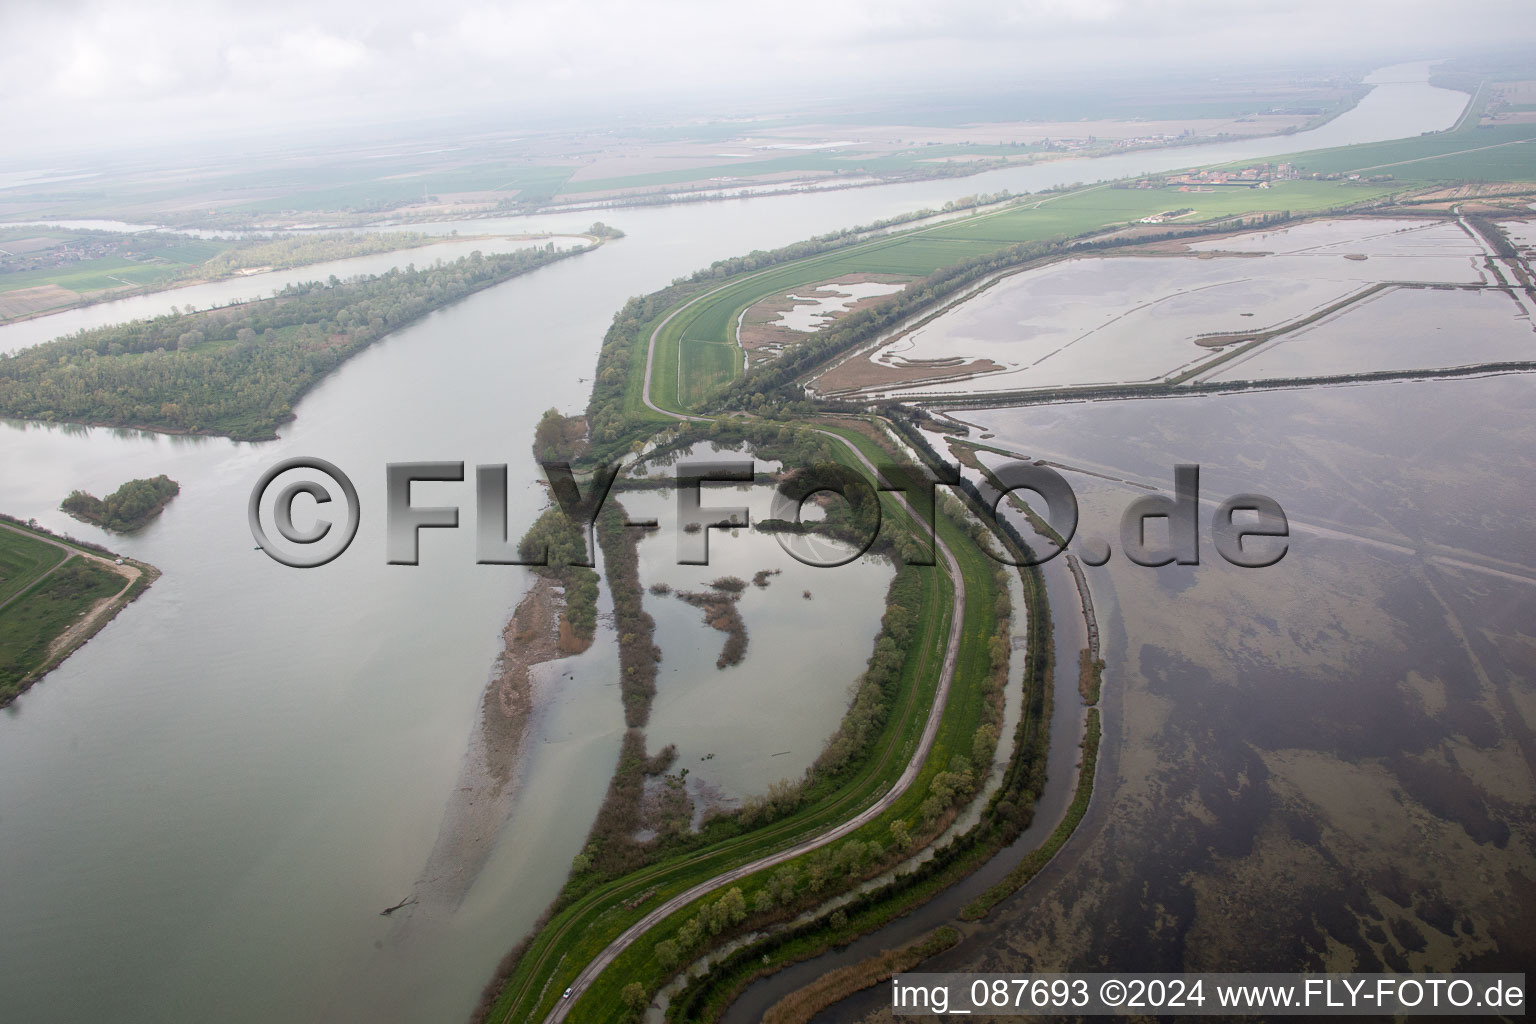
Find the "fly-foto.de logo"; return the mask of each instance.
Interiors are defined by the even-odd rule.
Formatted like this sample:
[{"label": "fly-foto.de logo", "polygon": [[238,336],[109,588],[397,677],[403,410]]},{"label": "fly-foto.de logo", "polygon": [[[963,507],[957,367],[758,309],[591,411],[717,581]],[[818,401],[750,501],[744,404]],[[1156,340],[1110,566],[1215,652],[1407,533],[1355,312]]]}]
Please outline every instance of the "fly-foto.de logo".
[{"label": "fly-foto.de logo", "polygon": [[[1078,501],[1068,481],[1051,466],[1016,461],[994,467],[978,485],[950,466],[927,467],[891,462],[868,473],[833,463],[781,472],[775,480],[771,516],[755,525],[774,534],[787,554],[808,565],[834,567],[855,560],[876,542],[883,520],[880,495],[888,494],[921,525],[919,549],[903,556],[908,563],[934,565],[938,495],[949,488],[963,492],[971,508],[1014,542],[999,550],[983,545],[990,557],[1010,565],[1041,565],[1071,547],[1089,565],[1103,565],[1114,549],[1101,538],[1077,538]],[[258,546],[283,565],[310,569],[329,563],[351,546],[361,519],[360,499],[351,478],[334,464],[318,458],[296,456],[271,466],[254,484],[248,504],[249,525]],[[1200,564],[1200,467],[1181,463],[1173,468],[1173,495],[1147,494],[1130,501],[1120,520],[1119,547],[1133,563],[1144,566]],[[709,565],[710,531],[754,526],[749,507],[705,502],[730,496],[706,491],[705,484],[750,484],[758,478],[754,460],[682,462],[671,482],[676,494],[674,531],[678,564]],[[463,461],[389,462],[385,470],[385,559],[389,565],[419,565],[421,530],[460,528],[460,506],[413,504],[413,483],[465,483]],[[1236,567],[1261,568],[1279,563],[1289,548],[1289,523],[1278,501],[1263,495],[1246,493],[1230,496],[1214,509],[1208,524],[1210,541],[1222,559]],[[488,565],[546,565],[548,552],[521,547],[508,530],[508,465],[476,465],[473,494],[476,563]],[[557,507],[588,539],[618,476],[620,465],[603,466],[581,480],[567,462],[540,463]],[[816,542],[817,525],[803,516],[811,498],[839,494],[854,511],[835,534],[836,546]],[[1027,541],[1003,507],[1025,493],[1036,499],[1017,510],[1035,528]],[[657,529],[657,520],[626,522],[629,527]]]}]

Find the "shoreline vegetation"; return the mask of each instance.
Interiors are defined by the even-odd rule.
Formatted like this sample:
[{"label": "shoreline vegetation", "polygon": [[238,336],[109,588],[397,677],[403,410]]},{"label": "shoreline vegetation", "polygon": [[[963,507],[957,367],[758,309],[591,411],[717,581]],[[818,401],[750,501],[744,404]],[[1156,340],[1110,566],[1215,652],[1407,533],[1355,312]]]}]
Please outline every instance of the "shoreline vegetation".
[{"label": "shoreline vegetation", "polygon": [[[865,894],[827,915],[733,951],[724,961],[711,965],[702,981],[691,981],[668,1007],[668,1021],[717,1020],[750,981],[877,931],[909,908],[936,896],[941,890],[966,877],[1013,840],[1006,834],[977,842],[978,833],[985,834],[987,822],[1012,803],[1004,797],[1008,777],[991,799],[981,822],[913,872],[916,882],[900,875],[888,888],[895,891],[884,908],[879,907],[879,893]],[[901,948],[831,971],[813,983],[782,997],[764,1020],[804,1021],[853,994],[887,979],[892,971],[906,971],[960,941],[955,926],[978,919],[1036,875],[1070,837],[1087,811],[1095,776],[1100,731],[1098,707],[1089,707],[1083,719],[1082,754],[1074,799],[1046,841],[1024,855],[1002,880],[965,905],[951,921]],[[1047,749],[1044,742],[1052,712],[1050,668],[1054,661],[1048,610],[1030,603],[1030,631],[1025,648],[1033,659],[1045,644],[1044,690],[1031,691],[1030,705],[1021,716],[1015,748],[1007,769],[1011,776],[1026,762],[1042,773]],[[913,430],[898,422],[898,432],[929,460],[937,456]],[[968,507],[985,499],[968,482],[960,488]],[[1023,573],[1027,598],[1032,585],[1044,586],[1037,569]],[[1016,552],[1023,541],[1010,526],[1003,525],[1008,547]],[[1044,615],[1044,631],[1035,633],[1036,615]],[[900,894],[904,882],[914,891],[904,901]],[[1033,798],[1026,804],[1027,822],[1033,818]],[[1037,733],[1027,740],[1031,720]],[[955,942],[940,938],[952,932]]]},{"label": "shoreline vegetation", "polygon": [[[705,951],[703,939],[718,935],[718,942],[745,931],[772,930],[893,867],[947,828],[979,784],[977,765],[990,760],[1001,711],[997,697],[984,696],[979,707],[968,698],[963,709],[950,700],[939,712],[948,724],[943,745],[935,747],[916,783],[885,813],[847,837],[742,879],[722,896],[709,895],[682,909],[621,954],[612,971],[622,978],[643,980],[647,990],[671,975],[664,967],[673,948],[682,962]],[[842,744],[835,737],[817,763],[825,771],[854,771],[862,758],[874,757],[887,747],[875,741],[874,729],[860,726],[870,713],[875,690],[865,678],[849,712]],[[919,572],[907,565],[899,575],[874,660],[893,657],[902,637],[916,625],[900,601],[905,574],[909,601],[917,596]],[[973,687],[998,677],[995,644],[969,653],[967,678]],[[975,605],[967,602],[967,619],[983,619],[992,611],[984,587]],[[919,686],[930,676],[911,672],[909,664],[904,676]],[[942,626],[929,633],[941,643],[949,634]],[[761,952],[754,947],[751,963],[761,964]],[[588,998],[599,999],[598,980]],[[913,714],[909,720],[916,724],[925,717]],[[722,915],[733,903],[740,909]]]},{"label": "shoreline vegetation", "polygon": [[137,531],[159,515],[164,508],[180,491],[180,485],[163,473],[153,478],[129,480],[103,499],[81,490],[72,491],[61,504],[61,509],[76,519],[113,532],[124,533]]},{"label": "shoreline vegetation", "polygon": [[[979,784],[980,764],[990,764],[997,737],[996,725],[957,721],[975,713],[956,706],[964,702],[951,697],[942,711],[945,723],[969,744],[963,761],[936,748],[923,777],[929,780],[904,797],[906,813],[888,822],[885,815],[868,829],[882,838],[844,840],[791,861],[789,870],[767,871],[709,896],[667,918],[667,923],[642,936],[643,950],[630,946],[588,992],[596,1007],[643,1006],[658,983],[684,962],[706,937],[724,937],[768,924],[778,937],[788,934],[772,922],[784,922],[821,904],[850,884],[890,869],[946,830]],[[1017,833],[1032,816],[1035,789],[1042,780],[1047,731],[1039,726],[1049,707],[1049,615],[1032,612],[1031,668],[1026,678],[1039,679],[1044,668],[1045,681],[1032,683],[1006,780],[990,802],[989,825],[967,833],[967,840],[946,846],[946,854],[877,896],[858,896],[833,917],[820,917],[811,925],[792,928],[785,949],[794,960],[877,926],[973,870],[976,862],[990,855],[999,837]],[[1011,617],[1000,571],[983,564],[977,545],[987,532],[956,504],[946,502],[941,520],[946,537],[966,552],[964,574],[981,601],[967,604],[967,632],[979,628],[996,633],[988,644],[968,652],[964,677],[993,696],[982,701],[992,717],[1001,718],[1001,688],[1006,682]],[[528,988],[542,974],[526,974],[526,968],[553,955],[552,938],[565,952],[562,957],[584,961],[593,954],[590,937],[577,948],[558,940],[573,926],[571,897],[597,895],[568,885],[566,894],[545,914],[540,927],[509,957],[488,989],[477,1020],[535,1019],[540,1015],[533,1005],[514,1010],[526,994],[538,1004],[546,1002],[550,988],[536,994]],[[768,450],[787,441],[802,452],[815,443],[780,424],[717,421],[683,428],[652,457],[693,442],[701,434],[727,444],[753,443],[763,458],[785,453]],[[855,772],[857,761],[847,762],[847,751],[891,752],[891,740],[876,742],[868,727],[856,725],[868,715],[864,698],[856,695],[839,737],[835,737],[816,764],[821,769]],[[652,872],[616,889],[612,882],[600,888],[607,900],[593,904],[594,911],[617,900],[629,912],[682,885],[657,886]],[[665,771],[669,750],[646,759],[642,739],[627,739],[619,775],[647,776]],[[770,826],[787,813],[791,822],[814,794],[775,786],[764,803]],[[724,983],[724,989],[709,985],[712,995],[694,987],[673,1007],[710,1002],[747,980],[719,967],[709,977]],[[881,436],[877,430],[840,437],[866,455],[890,457],[872,439]],[[903,578],[909,588],[923,577],[910,565],[893,582],[885,629],[891,627],[890,610],[898,607]],[[755,972],[762,970],[762,955],[782,966],[778,956],[754,946],[750,957],[743,953],[741,963]],[[945,604],[927,583],[921,586],[924,607],[936,608]],[[903,670],[911,686],[932,678],[909,663]],[[948,636],[948,629],[930,619],[925,632],[938,640]],[[588,850],[574,864],[573,880],[592,866]],[[912,554],[916,548],[908,538],[895,547]],[[909,645],[892,635],[892,654]],[[729,815],[712,819],[705,831],[730,819]],[[609,975],[624,981],[624,993],[617,990]],[[978,832],[999,831],[981,842]],[[885,641],[876,640],[877,659]],[[960,538],[971,533],[970,545]]]},{"label": "shoreline vegetation", "polygon": [[737,606],[741,595],[747,586],[746,582],[736,577],[722,577],[709,584],[709,590],[698,592],[677,590],[672,593],[678,599],[703,611],[705,623],[710,627],[727,635],[721,653],[716,662],[716,667],[722,670],[741,663],[746,655],[748,643],[747,628]]},{"label": "shoreline vegetation", "polygon": [[4,707],[41,680],[136,600],[162,573],[151,564],[122,557],[99,545],[56,534],[35,522],[0,514],[0,707]]},{"label": "shoreline vegetation", "polygon": [[885,951],[858,964],[831,971],[813,983],[783,998],[768,1009],[763,1018],[763,1024],[809,1024],[816,1014],[855,993],[885,981],[898,974],[910,971],[920,963],[959,944],[962,939],[961,932],[946,924],[897,949]]},{"label": "shoreline vegetation", "polygon": [[455,261],[339,280],[290,285],[272,297],[198,312],[185,311],[86,331],[0,356],[0,415],[44,421],[136,428],[171,433],[218,435],[249,441],[276,439],[276,428],[294,417],[293,406],[325,376],[366,347],[439,308],[538,267],[592,250],[603,242],[599,238],[583,248],[556,252],[552,248],[486,255],[477,252]]},{"label": "shoreline vegetation", "polygon": [[529,565],[530,582],[503,631],[503,645],[481,699],[479,721],[471,739],[432,851],[406,905],[457,907],[480,872],[512,808],[535,695],[534,674],[538,666],[586,652],[596,639],[598,574],[592,566],[586,537],[555,505],[546,509],[518,542],[519,558],[543,558],[545,565]]},{"label": "shoreline vegetation", "polygon": [[545,564],[528,567],[534,576],[552,581],[560,586],[563,594],[558,621],[559,650],[562,656],[581,653],[591,645],[595,634],[598,575],[590,562],[585,535],[556,505],[545,509],[519,542],[519,557],[528,562],[541,558]]}]

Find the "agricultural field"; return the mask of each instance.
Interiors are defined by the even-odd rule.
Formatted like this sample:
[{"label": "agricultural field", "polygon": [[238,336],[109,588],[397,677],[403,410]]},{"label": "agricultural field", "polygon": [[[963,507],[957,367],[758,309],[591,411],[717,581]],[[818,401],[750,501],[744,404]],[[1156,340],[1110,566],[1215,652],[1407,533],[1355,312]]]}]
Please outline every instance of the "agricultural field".
[{"label": "agricultural field", "polygon": [[679,396],[683,403],[691,406],[698,403],[720,386],[730,381],[740,369],[741,353],[735,346],[722,342],[689,338],[682,341],[681,363],[688,369],[681,383],[682,390]]},{"label": "agricultural field", "polygon": [[99,299],[175,287],[187,283],[218,280],[260,271],[285,269],[418,247],[435,241],[431,236],[412,232],[348,232],[249,237],[237,240],[214,240],[156,231],[128,233],[31,227],[0,228],[0,323],[63,309]]},{"label": "agricultural field", "polygon": [[30,586],[62,560],[65,553],[57,547],[10,529],[0,529],[0,607]]},{"label": "agricultural field", "polygon": [[1302,172],[1321,174],[1391,174],[1396,181],[1410,183],[1445,180],[1536,181],[1536,124],[1498,124],[1392,141],[1351,146],[1294,155],[1288,159]]},{"label": "agricultural field", "polygon": [[167,285],[229,247],[229,243],[178,236],[147,233],[128,235],[30,227],[0,229],[0,320],[74,304],[83,296],[119,289]]},{"label": "agricultural field", "polygon": [[260,215],[291,213],[313,214],[334,211],[385,211],[409,204],[444,202],[457,197],[494,206],[504,201],[546,199],[559,192],[571,175],[572,167],[520,166],[499,163],[476,167],[424,172],[418,170],[361,181],[345,181],[340,183],[298,182],[272,188],[270,197],[227,207],[231,210]]},{"label": "agricultural field", "polygon": [[57,270],[42,269],[7,275],[0,277],[0,290],[7,291],[31,288],[41,285],[56,285],[81,295],[118,288],[157,284],[175,279],[187,264],[147,263],[114,256],[84,260]]}]

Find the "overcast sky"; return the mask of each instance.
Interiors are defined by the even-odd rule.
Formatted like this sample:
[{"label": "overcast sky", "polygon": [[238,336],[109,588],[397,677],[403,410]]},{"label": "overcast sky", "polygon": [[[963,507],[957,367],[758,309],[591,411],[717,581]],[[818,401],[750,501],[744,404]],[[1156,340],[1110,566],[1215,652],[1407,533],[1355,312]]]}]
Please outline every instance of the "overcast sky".
[{"label": "overcast sky", "polygon": [[1481,0],[1476,4],[1318,0],[1041,0],[1002,3],[967,0],[774,0],[770,3],[506,2],[347,0],[132,3],[0,0],[0,33],[5,61],[0,81],[0,129],[7,144],[0,164],[13,166],[64,141],[152,140],[324,124],[503,110],[510,118],[554,111],[574,102],[589,110],[616,96],[630,106],[677,95],[724,96],[792,87],[837,92],[940,83],[993,89],[1088,65],[1119,73],[1146,66],[1193,71],[1203,66],[1343,59],[1369,61],[1446,56],[1489,46],[1536,46],[1536,4],[1528,0]]}]

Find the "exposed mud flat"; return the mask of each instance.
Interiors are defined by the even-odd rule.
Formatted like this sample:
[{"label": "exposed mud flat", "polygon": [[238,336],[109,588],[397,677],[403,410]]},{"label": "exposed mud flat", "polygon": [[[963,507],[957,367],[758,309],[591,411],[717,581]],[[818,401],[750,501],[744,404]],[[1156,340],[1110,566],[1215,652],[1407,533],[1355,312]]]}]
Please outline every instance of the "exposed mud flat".
[{"label": "exposed mud flat", "polygon": [[461,902],[493,848],[495,837],[511,812],[530,718],[534,708],[535,668],[565,656],[579,653],[591,644],[574,639],[563,621],[564,598],[558,583],[536,574],[532,585],[518,605],[503,632],[504,646],[483,697],[479,722],[466,755],[460,778],[448,803],[439,836],[414,894],[422,905],[452,908]]},{"label": "exposed mud flat", "polygon": [[750,358],[770,358],[851,313],[866,308],[899,291],[912,279],[908,276],[878,273],[856,273],[842,275],[835,279],[759,300],[743,312],[737,324],[737,342]]},{"label": "exposed mud flat", "polygon": [[937,381],[960,377],[969,379],[976,375],[1005,370],[1005,366],[986,358],[970,360],[959,357],[940,358],[925,362],[916,360],[902,360],[897,357],[886,357],[878,364],[867,359],[853,358],[843,360],[832,369],[818,378],[818,387],[823,393],[831,395],[846,389],[858,389],[895,383]]}]

